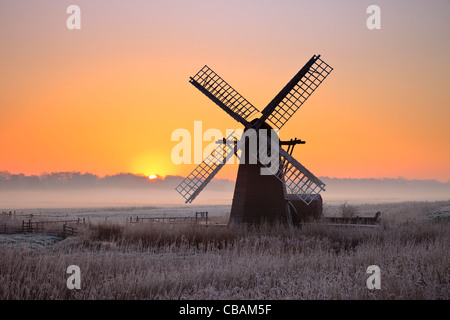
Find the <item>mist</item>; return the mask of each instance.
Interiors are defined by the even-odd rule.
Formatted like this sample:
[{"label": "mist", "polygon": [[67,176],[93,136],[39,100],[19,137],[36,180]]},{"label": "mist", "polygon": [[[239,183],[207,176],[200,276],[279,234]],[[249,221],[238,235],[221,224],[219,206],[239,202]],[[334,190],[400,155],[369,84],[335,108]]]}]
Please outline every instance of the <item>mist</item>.
[{"label": "mist", "polygon": [[[171,176],[150,180],[146,176],[124,173],[102,177],[89,173],[70,172],[46,173],[39,175],[12,174],[8,172],[0,172],[0,210],[28,208],[48,208],[103,207],[165,205],[182,206],[186,205],[183,198],[175,191],[175,187],[184,179],[180,176]],[[434,201],[450,199],[450,182],[445,183],[434,180],[410,180],[401,178],[391,179],[345,179],[322,177],[320,178],[326,185],[326,191],[321,194],[325,203],[338,203],[342,202],[361,203],[393,202],[410,201]],[[192,205],[212,205],[231,204],[234,190],[234,181],[223,179],[214,179],[194,201]]]}]

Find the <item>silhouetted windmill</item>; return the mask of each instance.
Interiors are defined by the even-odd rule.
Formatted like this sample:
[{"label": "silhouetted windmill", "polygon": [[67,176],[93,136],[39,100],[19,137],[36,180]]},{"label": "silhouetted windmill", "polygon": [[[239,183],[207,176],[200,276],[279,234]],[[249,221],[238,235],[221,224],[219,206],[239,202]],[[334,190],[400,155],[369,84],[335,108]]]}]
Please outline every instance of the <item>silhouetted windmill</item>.
[{"label": "silhouetted windmill", "polygon": [[[288,141],[275,142],[261,133],[261,129],[266,129],[267,136],[271,128],[280,129],[324,80],[333,69],[315,54],[275,97],[266,107],[259,118],[249,119],[259,111],[218,75],[207,66],[203,67],[195,76],[190,78],[190,83],[197,88],[237,121],[245,126],[243,138],[238,140],[238,134],[234,131],[180,183],[175,189],[186,199],[186,203],[192,202],[231,157],[240,150],[244,151],[245,157],[241,156],[230,216],[230,223],[257,223],[263,221],[292,221],[292,211],[303,210],[299,203],[309,205],[314,201],[318,202],[317,208],[321,209],[322,200],[319,194],[324,188],[325,184],[291,156],[294,145],[305,142],[295,139]],[[279,165],[273,175],[261,175],[261,169],[270,165],[267,161],[274,143],[278,143],[279,159]],[[253,136],[258,142],[264,137],[267,142],[267,157],[250,147],[251,135],[246,136],[247,132],[257,132]],[[281,146],[287,146],[287,152]]]}]

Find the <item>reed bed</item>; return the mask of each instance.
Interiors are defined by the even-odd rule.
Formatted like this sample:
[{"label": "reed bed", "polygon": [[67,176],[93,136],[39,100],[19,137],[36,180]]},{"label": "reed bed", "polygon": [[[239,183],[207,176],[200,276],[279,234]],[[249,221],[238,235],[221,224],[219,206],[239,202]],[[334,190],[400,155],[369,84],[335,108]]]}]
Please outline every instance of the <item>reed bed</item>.
[{"label": "reed bed", "polygon": [[[384,224],[377,228],[358,228],[315,225],[305,225],[299,228],[290,226],[228,227],[191,225],[119,224],[110,223],[90,224],[80,231],[78,237],[70,237],[51,245],[37,247],[0,243],[0,299],[210,299],[450,299],[450,287],[449,222],[438,223],[424,219],[404,219],[400,222]],[[381,290],[369,290],[366,285],[368,265],[378,265],[381,269]],[[79,265],[81,272],[81,289],[69,290],[66,286],[67,275],[66,270],[69,265]]]}]

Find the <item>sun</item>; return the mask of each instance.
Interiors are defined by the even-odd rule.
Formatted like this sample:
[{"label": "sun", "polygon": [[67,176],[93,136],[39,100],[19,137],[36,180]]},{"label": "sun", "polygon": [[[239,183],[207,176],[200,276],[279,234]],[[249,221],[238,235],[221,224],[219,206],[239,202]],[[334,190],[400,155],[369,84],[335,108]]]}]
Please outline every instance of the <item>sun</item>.
[{"label": "sun", "polygon": [[147,177],[151,180],[157,179],[159,177],[157,175],[153,174],[152,174]]}]

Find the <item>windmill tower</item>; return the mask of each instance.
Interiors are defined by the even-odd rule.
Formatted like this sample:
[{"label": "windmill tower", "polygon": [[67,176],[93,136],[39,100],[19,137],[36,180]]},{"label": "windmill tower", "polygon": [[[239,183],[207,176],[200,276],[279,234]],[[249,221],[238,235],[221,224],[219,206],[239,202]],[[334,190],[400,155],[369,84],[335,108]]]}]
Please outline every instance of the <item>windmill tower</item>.
[{"label": "windmill tower", "polygon": [[[217,148],[196,167],[175,189],[183,196],[187,203],[191,203],[220,170],[226,162],[238,152],[242,152],[237,176],[229,222],[234,224],[285,221],[290,223],[296,220],[293,216],[314,202],[317,208],[321,207],[321,198],[319,193],[324,190],[325,184],[291,156],[294,145],[305,143],[301,140],[279,141],[268,134],[273,129],[281,129],[284,125],[324,80],[333,69],[318,56],[314,55],[261,112],[261,116],[255,117],[259,111],[210,68],[205,65],[195,76],[190,78],[190,83],[198,89],[232,117],[244,126],[244,135],[240,140],[237,132],[233,132],[218,144]],[[269,158],[276,151],[275,157],[279,160],[275,170]],[[262,174],[263,170],[270,168],[272,174]],[[257,149],[251,147],[256,142]],[[287,145],[287,150],[282,149]]]}]

